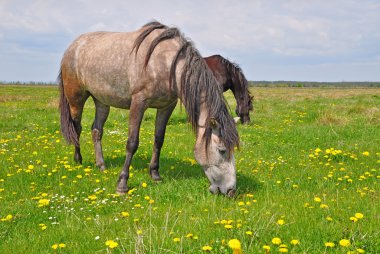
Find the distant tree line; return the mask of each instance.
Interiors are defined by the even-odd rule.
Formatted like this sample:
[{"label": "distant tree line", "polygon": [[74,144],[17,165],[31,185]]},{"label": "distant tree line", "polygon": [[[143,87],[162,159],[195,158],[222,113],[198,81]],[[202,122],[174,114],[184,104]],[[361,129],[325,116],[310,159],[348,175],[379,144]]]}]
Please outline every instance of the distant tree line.
[{"label": "distant tree line", "polygon": [[35,81],[28,82],[12,81],[13,82],[4,81],[0,81],[0,85],[29,85],[34,86],[32,85],[39,86],[48,86],[57,85],[57,83],[55,82],[33,82]]},{"label": "distant tree line", "polygon": [[312,82],[308,81],[304,82],[296,81],[249,81],[249,86],[258,87],[344,87],[348,88],[361,87],[380,87],[380,82],[344,82],[346,81],[338,82]]}]

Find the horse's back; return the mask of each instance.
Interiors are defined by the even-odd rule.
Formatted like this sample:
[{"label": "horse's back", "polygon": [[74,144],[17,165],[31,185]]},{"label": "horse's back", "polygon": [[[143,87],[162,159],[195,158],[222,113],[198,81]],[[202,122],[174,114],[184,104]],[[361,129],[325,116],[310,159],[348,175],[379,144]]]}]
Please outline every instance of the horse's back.
[{"label": "horse's back", "polygon": [[220,85],[222,85],[224,91],[228,90],[230,88],[228,82],[228,72],[225,65],[222,63],[223,57],[219,55],[214,55],[204,58],[208,66],[213,73],[214,77],[216,78]]},{"label": "horse's back", "polygon": [[67,49],[62,60],[62,67],[74,70],[78,77],[78,79],[85,79],[81,81],[86,83],[87,79],[101,77],[106,80],[113,77],[117,71],[119,76],[125,74],[127,65],[123,63],[131,61],[130,53],[134,38],[133,33],[100,32],[93,32],[84,34],[78,37]]},{"label": "horse's back", "polygon": [[87,33],[80,36],[69,46],[65,53],[61,64],[64,81],[65,86],[74,86],[78,87],[78,91],[85,91],[90,93],[94,97],[104,104],[122,108],[129,108],[132,97],[137,94],[141,94],[143,100],[149,101],[151,107],[160,107],[165,104],[166,99],[172,101],[176,95],[171,93],[169,82],[169,73],[172,60],[179,47],[179,43],[174,40],[163,41],[156,47],[147,67],[144,67],[144,62],[147,50],[153,39],[159,35],[162,31],[158,30],[152,32],[142,43],[137,52],[134,46],[135,40],[142,31],[141,29],[134,32],[97,32]]}]

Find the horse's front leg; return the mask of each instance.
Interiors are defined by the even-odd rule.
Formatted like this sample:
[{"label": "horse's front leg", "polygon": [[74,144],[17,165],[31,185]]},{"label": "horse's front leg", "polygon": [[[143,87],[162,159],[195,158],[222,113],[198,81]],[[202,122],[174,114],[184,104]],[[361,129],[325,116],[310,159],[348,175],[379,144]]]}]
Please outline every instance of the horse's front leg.
[{"label": "horse's front leg", "polygon": [[164,140],[166,128],[167,123],[176,105],[176,100],[168,106],[164,108],[160,109],[157,110],[155,125],[155,134],[154,143],[151,161],[150,164],[150,174],[152,179],[156,181],[160,181],[161,179],[159,172],[159,159],[161,150]]},{"label": "horse's front leg", "polygon": [[119,178],[117,184],[117,193],[121,194],[125,194],[128,190],[127,183],[129,176],[129,169],[133,156],[137,150],[139,143],[139,132],[142,118],[147,107],[144,101],[137,98],[136,99],[132,99],[132,101],[130,109],[129,120],[128,139],[126,147],[126,159],[123,167],[120,173]]}]

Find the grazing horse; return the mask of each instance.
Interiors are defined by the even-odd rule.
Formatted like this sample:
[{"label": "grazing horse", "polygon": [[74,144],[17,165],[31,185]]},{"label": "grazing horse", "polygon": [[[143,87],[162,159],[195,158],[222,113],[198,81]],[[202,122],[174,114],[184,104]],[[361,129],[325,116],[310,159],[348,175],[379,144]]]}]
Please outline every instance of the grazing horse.
[{"label": "grazing horse", "polygon": [[237,103],[237,106],[235,111],[238,116],[243,124],[250,122],[249,112],[253,109],[252,104],[252,97],[248,89],[248,83],[241,69],[237,64],[233,63],[219,55],[213,55],[205,58],[204,59],[218,81],[223,87],[224,92],[230,89],[233,93]]},{"label": "grazing horse", "polygon": [[66,140],[75,146],[74,160],[81,163],[82,159],[80,150],[81,118],[85,102],[90,96],[95,102],[95,119],[92,125],[92,138],[95,150],[96,163],[101,169],[105,168],[101,142],[104,124],[108,116],[111,106],[130,110],[129,117],[128,140],[126,146],[126,158],[117,182],[117,193],[124,193],[128,191],[127,184],[131,162],[139,144],[139,131],[144,112],[148,108],[157,108],[153,150],[150,165],[150,174],[153,180],[160,180],[159,167],[159,158],[164,139],[167,122],[174,109],[179,98],[184,106],[190,123],[196,135],[194,151],[195,158],[202,167],[210,183],[209,190],[213,193],[220,193],[234,197],[236,189],[236,173],[234,157],[234,148],[239,146],[239,138],[234,121],[229,114],[223,98],[221,87],[193,44],[185,38],[177,28],[170,28],[157,22],[151,22],[136,31],[130,32],[96,32],[84,34],[73,41],[64,54],[58,79],[60,90],[61,131]]}]

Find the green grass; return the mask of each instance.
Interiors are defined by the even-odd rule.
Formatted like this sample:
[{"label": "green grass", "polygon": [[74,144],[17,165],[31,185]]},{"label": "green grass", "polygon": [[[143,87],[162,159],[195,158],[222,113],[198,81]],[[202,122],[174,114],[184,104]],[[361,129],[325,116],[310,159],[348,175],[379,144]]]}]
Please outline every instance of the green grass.
[{"label": "green grass", "polygon": [[[148,110],[142,123],[140,146],[133,162],[132,175],[128,183],[131,193],[124,196],[115,195],[116,181],[124,160],[128,126],[128,111],[113,108],[106,124],[103,145],[108,170],[102,173],[96,168],[90,130],[95,109],[90,99],[86,105],[83,121],[83,132],[81,138],[83,166],[76,165],[73,160],[73,147],[66,145],[59,132],[58,89],[54,87],[0,86],[0,253],[207,253],[201,247],[212,246],[211,253],[233,253],[227,244],[230,239],[239,239],[243,253],[264,253],[263,245],[270,246],[270,253],[279,253],[280,247],[272,243],[272,238],[279,237],[290,253],[358,253],[356,249],[362,249],[367,253],[380,253],[380,208],[379,204],[380,156],[380,89],[349,89],[253,88],[252,93],[255,97],[252,124],[238,127],[241,140],[241,149],[235,153],[238,175],[238,195],[236,200],[208,193],[208,182],[199,166],[192,163],[194,139],[183,108],[177,107],[169,122],[162,154],[160,171],[165,181],[158,183],[151,182],[147,170],[152,148],[155,111]],[[226,97],[233,112],[236,103],[228,92]],[[106,246],[106,240],[112,240],[119,245],[112,249]],[[365,216],[355,222],[349,219],[359,212]],[[338,242],[343,239],[350,240],[350,246],[342,247]],[[325,248],[325,242],[334,242],[335,248]],[[61,243],[66,245],[53,250],[53,245]],[[299,245],[293,246],[290,240],[299,240]],[[283,226],[277,223],[283,219]]]}]

